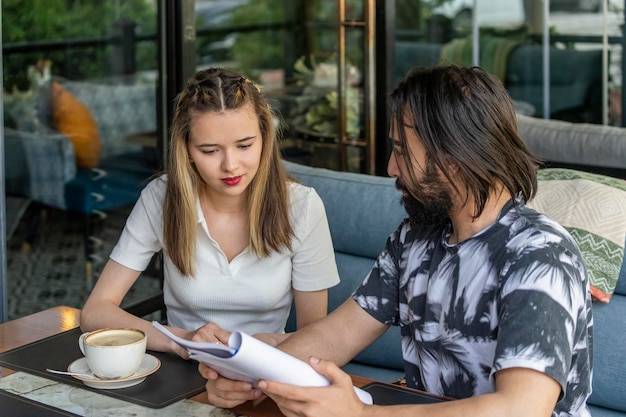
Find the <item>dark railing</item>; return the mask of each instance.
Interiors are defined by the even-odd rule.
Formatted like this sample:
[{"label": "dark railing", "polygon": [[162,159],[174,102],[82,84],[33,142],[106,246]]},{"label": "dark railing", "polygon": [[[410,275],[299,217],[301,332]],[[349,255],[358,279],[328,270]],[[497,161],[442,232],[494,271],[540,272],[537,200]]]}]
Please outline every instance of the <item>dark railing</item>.
[{"label": "dark railing", "polygon": [[136,48],[137,44],[144,42],[156,43],[156,34],[139,35],[135,33],[135,23],[128,21],[119,21],[114,23],[113,28],[113,34],[109,36],[86,38],[79,38],[65,39],[53,41],[36,41],[7,43],[3,43],[3,57],[5,60],[9,57],[21,54],[37,54],[59,52],[71,50],[74,51],[84,49],[113,47],[111,60],[112,66],[111,71],[114,75],[131,74],[136,71]]},{"label": "dark railing", "polygon": [[[127,21],[119,21],[114,24],[114,34],[109,36],[89,38],[77,38],[54,41],[42,41],[3,43],[3,56],[8,56],[16,54],[49,52],[56,52],[71,49],[81,49],[97,47],[102,48],[112,46],[116,48],[113,53],[115,62],[124,63],[118,73],[127,74],[135,72],[135,51],[137,43],[146,42],[156,43],[157,34],[135,34],[135,23]],[[195,32],[197,37],[208,37],[223,36],[233,33],[247,33],[268,30],[296,30],[299,25],[289,22],[283,23],[259,24],[240,25],[219,28],[199,29]]]},{"label": "dark railing", "polygon": [[[157,39],[157,34],[136,34],[134,22],[122,20],[114,23],[113,35],[95,38],[82,38],[66,39],[55,41],[43,41],[8,43],[3,43],[3,57],[20,54],[55,52],[80,49],[113,47],[111,54],[111,75],[124,75],[136,73],[136,49],[138,44],[147,42],[155,44]],[[289,30],[293,31],[301,29],[305,23],[287,22],[240,25],[216,28],[197,29],[196,37],[200,39],[222,37],[232,33],[248,33],[269,30]],[[601,35],[572,35],[552,34],[549,39],[551,44],[560,42],[568,44],[578,43],[601,44],[605,41]],[[427,31],[409,30],[395,30],[395,36],[396,40],[413,40],[418,42],[430,38],[432,31],[430,27]],[[623,51],[626,44],[626,37],[616,36],[608,36],[608,43],[612,45],[622,45]],[[542,42],[542,34],[532,34],[527,36],[527,40]],[[626,54],[623,54],[621,67],[623,75],[626,68]],[[626,108],[626,95],[622,94],[622,108]],[[626,114],[623,119],[626,123]]]}]

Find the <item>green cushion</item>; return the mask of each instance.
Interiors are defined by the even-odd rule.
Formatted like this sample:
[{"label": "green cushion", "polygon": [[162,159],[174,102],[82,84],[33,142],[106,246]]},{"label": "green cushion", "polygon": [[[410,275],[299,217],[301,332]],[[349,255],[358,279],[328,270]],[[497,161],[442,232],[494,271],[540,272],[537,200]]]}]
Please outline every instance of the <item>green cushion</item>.
[{"label": "green cushion", "polygon": [[626,182],[620,179],[568,169],[540,169],[537,195],[528,205],[558,222],[570,232],[579,246],[589,273],[592,295],[596,301],[608,302],[615,289],[624,257],[624,248],[626,233]]}]

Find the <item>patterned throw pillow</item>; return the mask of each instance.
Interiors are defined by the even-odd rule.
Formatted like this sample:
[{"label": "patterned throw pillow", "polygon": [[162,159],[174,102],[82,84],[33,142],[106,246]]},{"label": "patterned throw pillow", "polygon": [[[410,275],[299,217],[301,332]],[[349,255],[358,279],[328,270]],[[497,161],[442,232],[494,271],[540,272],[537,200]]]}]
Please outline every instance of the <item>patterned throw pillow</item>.
[{"label": "patterned throw pillow", "polygon": [[568,169],[549,168],[539,170],[539,181],[537,195],[528,206],[548,216],[558,222],[568,230],[579,245],[589,273],[592,297],[598,301],[608,303],[615,289],[624,256],[624,248],[626,233],[626,181],[619,179]]},{"label": "patterned throw pillow", "polygon": [[59,82],[53,81],[51,85],[52,119],[52,125],[54,129],[66,135],[73,144],[78,167],[91,168],[98,166],[101,155],[101,150],[99,138],[99,131],[93,116],[88,108],[70,92]]}]

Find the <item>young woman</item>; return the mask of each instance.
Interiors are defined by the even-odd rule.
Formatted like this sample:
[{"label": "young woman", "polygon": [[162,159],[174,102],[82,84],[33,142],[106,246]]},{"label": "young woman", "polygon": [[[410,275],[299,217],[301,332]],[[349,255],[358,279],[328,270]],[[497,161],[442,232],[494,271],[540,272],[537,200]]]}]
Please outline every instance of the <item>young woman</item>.
[{"label": "young woman", "polygon": [[185,358],[187,353],[153,328],[149,322],[125,312],[119,306],[125,295],[156,253],[162,250],[164,263],[164,294],[169,329],[177,335],[192,340],[217,341],[212,332],[213,326],[250,333],[282,333],[294,299],[298,328],[327,315],[327,288],[337,284],[339,280],[327,220],[322,201],[313,189],[303,186],[290,179],[281,161],[273,112],[258,86],[242,75],[229,70],[213,68],[198,72],[177,97],[172,124],[167,173],[153,180],[146,186],[131,213],[120,238],[82,310],[81,327],[84,331],[115,326],[140,328],[148,334],[148,349],[175,352]]}]

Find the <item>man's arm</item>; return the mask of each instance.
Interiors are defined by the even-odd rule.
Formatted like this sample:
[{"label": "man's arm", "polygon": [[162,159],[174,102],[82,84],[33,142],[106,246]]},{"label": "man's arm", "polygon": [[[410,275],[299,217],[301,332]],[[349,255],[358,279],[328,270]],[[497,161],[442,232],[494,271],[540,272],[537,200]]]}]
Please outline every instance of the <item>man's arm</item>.
[{"label": "man's arm", "polygon": [[511,368],[497,372],[495,376],[495,392],[470,398],[428,405],[366,406],[361,402],[353,391],[351,378],[337,367],[349,362],[353,357],[383,334],[387,327],[370,316],[353,299],[349,299],[327,317],[300,330],[279,345],[280,349],[308,362],[319,372],[330,379],[332,386],[316,388],[292,386],[271,381],[261,381],[258,388],[274,399],[286,416],[328,417],[359,416],[384,417],[408,416],[451,417],[466,416],[487,417],[547,417],[551,416],[561,391],[560,385],[552,378],[540,372],[525,368]]},{"label": "man's arm", "polygon": [[555,380],[540,372],[524,368],[513,368],[500,371],[496,374],[496,392],[465,399],[425,405],[369,406],[362,403],[353,391],[350,377],[331,362],[312,358],[309,362],[317,371],[326,376],[332,381],[332,386],[316,388],[292,386],[271,381],[259,381],[259,388],[274,400],[286,416],[325,417],[341,417],[345,416],[364,417],[456,417],[460,416],[475,417],[547,417],[551,416],[561,391],[560,386]]},{"label": "man's arm", "polygon": [[[335,310],[327,316],[291,334],[285,341],[278,345],[278,348],[294,356],[306,361],[312,356],[327,358],[340,366],[350,361],[353,357],[383,334],[389,327],[379,322],[362,309],[351,297]],[[198,370],[207,380],[206,387],[209,404],[225,408],[232,408],[246,401],[258,398],[262,393],[247,382],[229,380],[218,375],[218,373],[201,363]],[[354,392],[351,384],[350,389]]]},{"label": "man's arm", "polygon": [[340,366],[344,365],[365,348],[371,344],[383,334],[390,327],[379,322],[362,309],[353,299],[351,297],[326,317],[303,328],[294,333],[277,347],[282,350],[305,361],[312,355],[329,360]]}]

